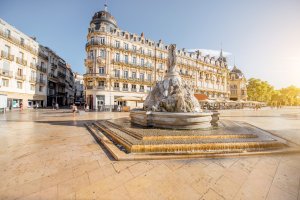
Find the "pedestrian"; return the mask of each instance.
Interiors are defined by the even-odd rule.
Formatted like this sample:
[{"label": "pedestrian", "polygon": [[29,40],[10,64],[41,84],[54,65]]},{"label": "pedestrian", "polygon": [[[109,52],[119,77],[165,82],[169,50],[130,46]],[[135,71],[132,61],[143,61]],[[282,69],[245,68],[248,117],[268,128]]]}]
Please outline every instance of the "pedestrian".
[{"label": "pedestrian", "polygon": [[56,110],[60,109],[59,108],[59,107],[58,103],[55,104]]},{"label": "pedestrian", "polygon": [[23,109],[23,103],[21,101],[20,106],[20,111],[24,110]]},{"label": "pedestrian", "polygon": [[74,103],[72,106],[73,117],[75,117],[75,113],[77,112],[77,107]]},{"label": "pedestrian", "polygon": [[40,104],[36,103],[36,109],[38,109],[39,105]]},{"label": "pedestrian", "polygon": [[55,102],[53,100],[52,105],[53,111],[55,108]]}]

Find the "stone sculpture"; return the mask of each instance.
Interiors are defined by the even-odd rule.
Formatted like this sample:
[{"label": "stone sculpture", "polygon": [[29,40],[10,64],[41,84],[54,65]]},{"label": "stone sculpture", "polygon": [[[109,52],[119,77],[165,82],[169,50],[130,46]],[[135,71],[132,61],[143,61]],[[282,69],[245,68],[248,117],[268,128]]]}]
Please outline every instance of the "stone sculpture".
[{"label": "stone sculpture", "polygon": [[189,85],[186,81],[182,80],[180,76],[176,70],[176,44],[171,44],[168,48],[168,71],[165,76],[163,81],[158,81],[152,90],[147,97],[144,103],[144,110],[148,111],[161,112],[201,112],[199,103],[195,97],[193,88]]}]

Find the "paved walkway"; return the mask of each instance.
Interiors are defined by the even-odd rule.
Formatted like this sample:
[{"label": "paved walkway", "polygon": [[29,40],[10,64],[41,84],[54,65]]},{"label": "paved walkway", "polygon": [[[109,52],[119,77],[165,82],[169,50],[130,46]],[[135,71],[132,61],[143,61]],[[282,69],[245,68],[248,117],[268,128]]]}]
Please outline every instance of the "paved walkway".
[{"label": "paved walkway", "polygon": [[[65,111],[42,110],[36,111],[28,111],[0,114],[0,199],[124,199],[245,199],[291,199],[300,200],[300,154],[214,159],[140,161],[125,161],[115,162],[106,151],[97,144],[82,124],[90,120],[126,117],[129,113],[83,113],[73,118],[72,113]],[[257,126],[273,132],[280,136],[300,144],[300,109],[242,111],[240,110],[222,111],[222,118],[242,121],[246,121]]]}]

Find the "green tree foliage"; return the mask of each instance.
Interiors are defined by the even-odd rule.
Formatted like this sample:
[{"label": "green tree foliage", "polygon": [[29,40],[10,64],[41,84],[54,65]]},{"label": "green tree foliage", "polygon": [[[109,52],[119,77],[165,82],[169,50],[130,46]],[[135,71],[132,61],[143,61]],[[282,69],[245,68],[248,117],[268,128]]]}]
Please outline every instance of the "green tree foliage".
[{"label": "green tree foliage", "polygon": [[248,100],[264,102],[269,103],[267,104],[275,106],[280,105],[284,105],[293,106],[300,105],[300,88],[298,88],[294,86],[290,86],[286,88],[283,88],[279,90],[274,90],[274,87],[267,82],[259,79],[252,78],[248,80],[247,86]]}]

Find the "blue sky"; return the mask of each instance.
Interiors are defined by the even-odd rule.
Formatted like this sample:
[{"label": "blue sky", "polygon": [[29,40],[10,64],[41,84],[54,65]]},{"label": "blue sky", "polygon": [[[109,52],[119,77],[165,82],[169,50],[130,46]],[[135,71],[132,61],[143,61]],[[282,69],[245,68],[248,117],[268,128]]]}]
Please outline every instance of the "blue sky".
[{"label": "blue sky", "polygon": [[[166,43],[176,43],[179,48],[196,49],[194,48],[219,50],[222,44],[224,51],[230,52],[229,64],[233,65],[234,58],[237,66],[243,71],[247,78],[256,77],[267,81],[277,88],[284,87],[292,84],[300,87],[300,0],[253,0],[249,1],[243,0],[151,0],[108,0],[109,11],[116,19],[120,28],[133,33],[139,33],[144,32],[146,37],[157,41],[161,39]],[[70,63],[74,71],[84,73],[85,45],[88,25],[94,13],[103,9],[104,0],[53,0],[49,1],[43,0],[0,0],[0,17],[26,34],[36,36],[38,41],[42,44],[50,47]]]}]

